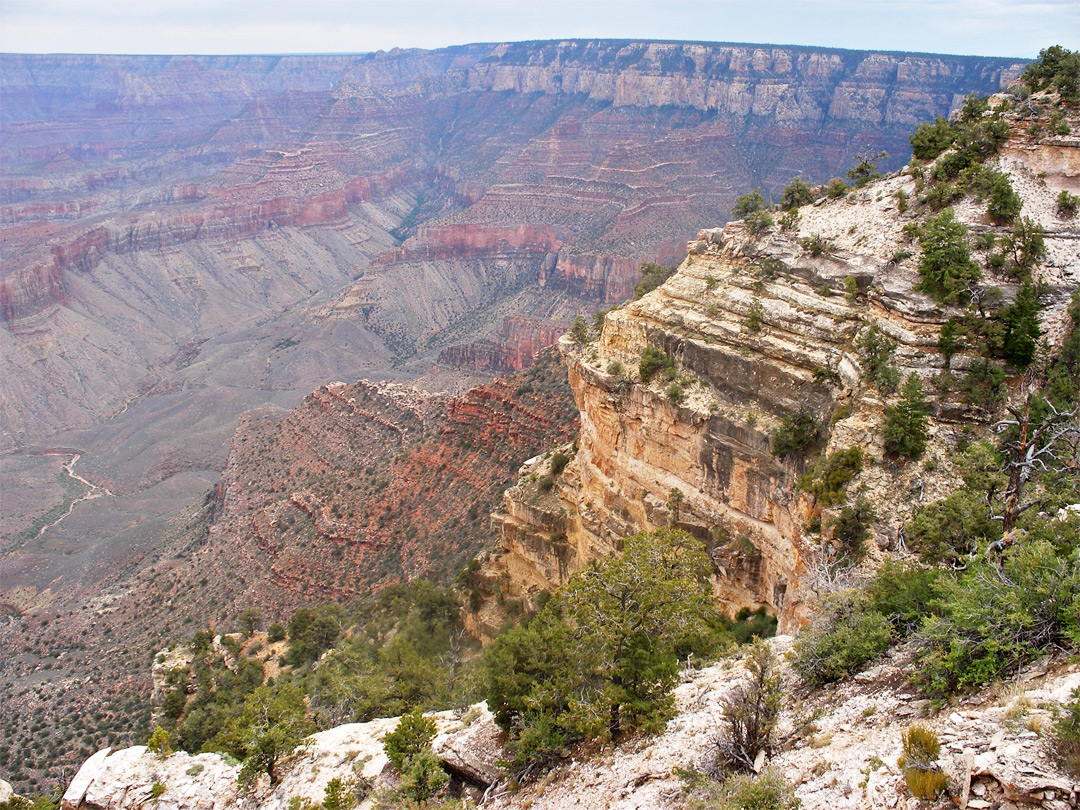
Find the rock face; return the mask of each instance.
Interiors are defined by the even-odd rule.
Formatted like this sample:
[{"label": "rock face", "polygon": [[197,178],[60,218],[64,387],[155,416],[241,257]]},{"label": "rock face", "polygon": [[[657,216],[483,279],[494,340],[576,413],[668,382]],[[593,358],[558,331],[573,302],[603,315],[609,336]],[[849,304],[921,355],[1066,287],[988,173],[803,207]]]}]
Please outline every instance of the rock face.
[{"label": "rock face", "polygon": [[[0,706],[25,742],[35,708],[43,707],[58,738],[60,717],[89,714],[88,699],[130,718],[130,697],[149,688],[136,657],[166,644],[165,628],[189,632],[220,595],[225,604],[268,583],[266,607],[283,610],[302,599],[305,582],[333,599],[360,588],[345,565],[363,564],[366,583],[446,569],[490,535],[476,524],[511,465],[558,434],[546,404],[508,419],[528,438],[501,445],[501,399],[461,402],[462,412],[483,411],[482,428],[416,454],[373,422],[360,431],[406,454],[361,516],[343,495],[314,487],[315,470],[331,478],[363,455],[323,426],[353,416],[326,388],[302,406],[327,418],[317,436],[278,419],[329,380],[420,379],[431,390],[463,391],[480,381],[470,363],[515,367],[562,324],[629,295],[643,260],[676,261],[689,234],[725,219],[734,196],[756,185],[776,191],[799,171],[818,181],[843,172],[858,151],[888,149],[899,166],[912,123],[948,112],[965,92],[994,90],[1021,68],[1012,60],[728,46],[593,41],[494,45],[336,57],[105,57],[2,55],[0,133],[0,412],[3,491],[17,493],[18,510],[4,510],[0,604],[13,621],[0,628],[0,646],[15,651],[0,688],[33,671],[44,686]],[[619,440],[598,410],[580,464],[563,472],[584,482],[582,508],[558,486],[550,522],[567,524],[565,552],[559,532],[519,533],[522,544],[548,543],[544,588],[614,541],[616,527],[663,519],[668,491],[678,484],[688,499],[683,522],[701,532],[729,523],[790,561],[739,559],[725,599],[777,607],[802,563],[797,539],[777,527],[798,519],[798,506],[783,491],[794,474],[766,456],[764,427],[786,395],[776,388],[746,451],[713,414],[693,426],[654,389],[630,394],[636,419],[659,415],[704,453],[733,443],[731,464],[717,456],[695,496],[687,456],[655,457],[631,477],[607,469],[599,453]],[[259,465],[290,457],[282,492],[245,474],[244,439],[264,441]],[[437,528],[408,518],[396,534],[385,509],[446,508]],[[572,373],[583,403],[606,366],[585,369],[586,357]],[[643,333],[628,325],[610,349],[632,357]],[[649,495],[638,505],[633,491],[599,494],[599,472]],[[27,772],[57,776],[65,760],[22,745],[44,764]],[[725,369],[717,355],[692,350],[687,359]],[[728,506],[721,491],[727,479],[745,490]],[[80,454],[77,478],[54,453]],[[644,422],[628,450],[655,439]],[[737,369],[742,350],[730,342],[726,367]],[[611,512],[610,536],[589,527]],[[78,745],[104,744],[96,730]],[[90,485],[108,496],[80,499]],[[523,577],[537,564],[522,554]],[[794,594],[782,610],[798,614]]]},{"label": "rock face", "polygon": [[[922,805],[908,793],[899,765],[902,733],[915,722],[930,726],[942,739],[939,766],[950,776],[949,796],[970,808],[1028,807],[1065,810],[1080,800],[1080,785],[1062,774],[1035,728],[1046,726],[1080,684],[1078,667],[1061,663],[1028,670],[1009,695],[1001,696],[990,690],[967,699],[965,709],[932,715],[928,703],[899,688],[911,663],[901,649],[874,668],[845,683],[805,692],[797,708],[786,702],[776,735],[790,742],[768,762],[782,770],[807,810],[915,810]],[[685,807],[684,785],[678,771],[712,767],[725,702],[747,676],[741,661],[730,661],[687,672],[675,692],[676,715],[657,736],[628,740],[595,756],[577,750],[545,777],[508,791],[499,761],[506,758],[498,730],[483,703],[459,715],[447,711],[432,715],[439,728],[432,748],[462,790],[476,798],[487,785],[497,784],[485,806],[501,810],[559,810],[606,807],[616,810],[674,810]],[[280,765],[281,781],[272,788],[265,779],[247,794],[236,792],[237,766],[228,766],[219,755],[175,753],[163,760],[140,746],[114,752],[105,748],[85,762],[63,796],[62,810],[165,808],[209,810],[226,807],[285,809],[295,796],[319,804],[331,778],[347,782],[362,777],[374,790],[395,785],[396,777],[382,749],[381,738],[398,724],[394,718],[337,727],[313,735],[309,744]],[[800,682],[782,658],[791,647],[791,637],[778,637],[770,642],[780,656],[784,694],[795,694]],[[151,796],[154,783],[165,786],[159,798]],[[368,798],[358,805],[363,810],[373,805]]]},{"label": "rock face", "polygon": [[[321,806],[328,782],[338,778],[347,786],[367,784],[366,797],[356,806],[361,810],[376,806],[370,792],[394,786],[398,778],[383,749],[382,738],[397,727],[398,717],[335,727],[312,735],[307,742],[278,766],[280,781],[272,785],[265,774],[246,791],[238,785],[240,765],[229,765],[222,755],[175,753],[163,758],[140,746],[115,751],[109,748],[98,752],[84,763],[62,797],[61,810],[134,810],[157,807],[179,810],[222,810],[227,807],[255,810],[286,810],[296,797]],[[498,731],[485,705],[480,703],[461,715],[450,712],[430,713],[439,731],[431,744],[460,789],[483,788],[503,775],[496,762],[506,754],[496,739]]]},{"label": "rock face", "polygon": [[557,357],[549,350],[533,366],[457,397],[430,394],[392,384],[331,383],[317,390],[292,412],[254,412],[246,415],[233,441],[206,544],[183,574],[188,581],[171,594],[176,603],[235,604],[237,611],[254,604],[266,615],[285,620],[296,608],[314,603],[356,601],[385,584],[422,576],[443,582],[451,579],[465,562],[493,540],[487,516],[520,461],[550,444],[568,441],[576,427],[576,412]]},{"label": "rock face", "polygon": [[[797,228],[749,234],[741,222],[699,233],[678,273],[656,291],[607,315],[599,340],[581,347],[566,337],[560,341],[582,423],[574,458],[550,488],[541,486],[549,462],[541,457],[530,462],[494,517],[501,543],[486,564],[486,600],[474,618],[474,631],[487,638],[504,618],[498,607],[506,594],[527,601],[565,581],[590,560],[612,552],[627,534],[674,523],[704,540],[714,563],[716,595],[731,610],[765,607],[787,628],[799,627],[811,606],[823,552],[803,526],[823,510],[795,486],[807,463],[802,457],[776,458],[769,437],[786,415],[808,407],[818,428],[817,449],[826,452],[859,445],[868,456],[859,480],[878,510],[874,529],[879,547],[888,548],[919,503],[946,496],[958,478],[952,466],[961,432],[986,424],[986,415],[935,386],[934,375],[946,365],[937,348],[940,327],[951,313],[915,290],[919,247],[902,230],[915,214],[898,210],[897,193],[915,198],[914,177],[897,173],[842,200],[803,207]],[[1048,258],[1039,273],[1050,289],[1042,329],[1051,341],[1060,340],[1065,306],[1080,280],[1077,222],[1058,220],[1053,203],[1061,188],[1075,188],[1077,147],[1065,138],[1035,144],[1017,122],[999,163],[1024,201],[1023,213],[1045,224]],[[925,467],[888,464],[880,436],[884,400],[865,382],[854,340],[874,323],[895,342],[899,375],[918,374],[931,396],[934,417]],[[647,346],[662,353],[672,365],[670,375],[660,369],[646,385],[635,371]],[[977,231],[991,230],[983,202],[958,205],[958,215]],[[821,238],[831,246],[817,257],[798,240]],[[1005,278],[993,280],[1012,296],[1018,285]],[[960,355],[952,368],[965,369],[975,358]],[[1047,166],[1042,185],[1031,166]],[[844,295],[847,278],[857,289]]]}]

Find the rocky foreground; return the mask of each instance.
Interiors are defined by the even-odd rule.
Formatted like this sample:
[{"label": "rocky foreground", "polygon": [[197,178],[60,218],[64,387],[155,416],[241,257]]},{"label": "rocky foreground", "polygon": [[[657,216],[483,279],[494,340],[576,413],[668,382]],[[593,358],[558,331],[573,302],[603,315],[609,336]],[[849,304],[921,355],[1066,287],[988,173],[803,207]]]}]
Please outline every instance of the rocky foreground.
[{"label": "rocky foreground", "polygon": [[[1016,681],[976,694],[940,711],[904,689],[905,673],[911,663],[901,649],[872,669],[843,684],[809,692],[784,663],[785,706],[780,725],[781,749],[770,760],[794,783],[805,810],[896,810],[921,806],[909,794],[897,764],[903,731],[917,720],[935,729],[943,742],[939,764],[949,777],[949,794],[937,804],[976,810],[1034,808],[1061,810],[1078,806],[1080,784],[1061,774],[1047,743],[1053,716],[1080,684],[1080,665],[1047,659],[1025,670]],[[497,727],[483,703],[460,713],[444,712],[433,715],[440,729],[432,747],[467,799],[489,796],[482,806],[507,810],[581,808],[632,810],[680,808],[686,803],[682,770],[707,770],[715,764],[715,741],[722,724],[723,701],[746,678],[742,662],[732,659],[687,672],[676,692],[677,713],[656,737],[636,737],[600,750],[570,752],[562,764],[539,780],[518,786],[509,782],[499,764],[506,756]],[[112,810],[223,810],[230,807],[284,810],[295,797],[321,803],[330,780],[364,777],[375,791],[395,785],[398,777],[382,749],[381,738],[396,727],[396,718],[337,727],[318,733],[280,769],[284,777],[274,786],[266,776],[246,792],[237,787],[238,767],[217,754],[174,753],[163,759],[143,747],[100,751],[84,764],[64,795],[62,809],[105,808]],[[770,642],[782,659],[791,646],[791,637],[779,637]],[[369,796],[358,807],[374,807]]]}]

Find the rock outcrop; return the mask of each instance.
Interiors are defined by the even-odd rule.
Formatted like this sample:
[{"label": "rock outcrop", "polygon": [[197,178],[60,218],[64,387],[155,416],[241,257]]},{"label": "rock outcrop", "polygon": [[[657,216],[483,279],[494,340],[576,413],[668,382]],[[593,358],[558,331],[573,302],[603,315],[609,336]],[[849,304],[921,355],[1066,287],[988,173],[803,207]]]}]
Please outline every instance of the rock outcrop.
[{"label": "rock outcrop", "polygon": [[[949,796],[965,808],[1038,808],[1066,810],[1080,801],[1080,784],[1061,773],[1043,731],[1080,683],[1080,669],[1054,660],[1025,670],[1014,687],[1003,691],[986,690],[966,699],[963,707],[935,714],[928,702],[904,690],[904,671],[911,664],[903,648],[849,682],[809,692],[799,691],[799,679],[782,660],[792,641],[786,636],[770,642],[780,656],[784,693],[801,697],[785,703],[776,737],[787,742],[768,762],[783,771],[807,810],[914,810],[923,805],[909,795],[899,765],[902,733],[916,721],[937,731],[943,743],[938,765],[950,776]],[[484,806],[500,810],[558,810],[605,807],[615,810],[674,810],[685,807],[683,772],[713,768],[725,702],[747,677],[742,662],[730,660],[686,673],[675,691],[675,715],[659,735],[628,740],[600,751],[572,750],[545,778],[511,789],[498,763],[507,756],[491,714],[482,703],[459,715],[447,711],[431,715],[439,727],[432,749],[456,781],[456,789],[478,798],[484,788],[494,785]],[[140,746],[119,751],[101,750],[84,764],[63,796],[63,810],[135,810],[161,806],[185,810],[216,810],[225,806],[285,810],[294,797],[319,803],[331,778],[357,785],[359,776],[373,790],[394,786],[397,778],[382,749],[381,738],[396,727],[397,718],[336,727],[313,735],[309,744],[278,766],[282,780],[272,787],[265,778],[246,794],[236,790],[237,765],[229,766],[220,755],[174,753],[163,760]],[[154,783],[164,786],[159,797],[152,796]],[[363,810],[372,805],[368,798],[358,805]]]},{"label": "rock outcrop", "polygon": [[[822,546],[804,528],[822,509],[795,486],[807,463],[798,455],[782,460],[772,452],[770,437],[786,416],[805,408],[812,414],[820,452],[860,446],[869,460],[858,481],[878,511],[874,531],[880,548],[895,547],[899,530],[918,504],[943,497],[955,486],[955,448],[965,432],[987,427],[986,415],[948,391],[934,389],[934,378],[946,363],[937,346],[942,324],[953,313],[917,291],[918,244],[903,231],[916,213],[901,210],[898,197],[916,198],[915,179],[910,172],[896,174],[841,199],[803,207],[796,227],[751,234],[741,222],[699,233],[678,273],[656,291],[608,314],[598,340],[582,347],[567,337],[560,341],[582,423],[574,457],[552,486],[542,486],[548,460],[530,461],[494,518],[502,539],[486,564],[486,599],[472,625],[485,638],[504,620],[499,606],[506,594],[530,603],[542,592],[561,584],[591,559],[613,552],[623,535],[673,523],[703,539],[714,562],[716,596],[731,609],[766,607],[787,628],[798,628],[812,608]],[[1051,137],[1035,143],[1016,120],[1011,137],[998,162],[1023,200],[1023,213],[1044,224],[1048,254],[1039,276],[1049,287],[1042,330],[1051,342],[1061,340],[1066,304],[1080,282],[1080,252],[1075,221],[1061,221],[1054,212],[1059,191],[1076,187],[1078,150],[1072,139]],[[885,401],[866,381],[855,341],[874,322],[895,344],[900,379],[914,372],[934,394],[930,442],[924,466],[891,464],[885,457],[880,432]],[[968,199],[956,212],[976,232],[993,232],[983,203]],[[644,384],[636,371],[646,347],[659,352],[671,366]],[[1002,277],[994,281],[1010,296],[1017,282]],[[953,369],[968,368],[974,356],[953,357]],[[806,240],[817,240],[825,249],[817,251]]]}]

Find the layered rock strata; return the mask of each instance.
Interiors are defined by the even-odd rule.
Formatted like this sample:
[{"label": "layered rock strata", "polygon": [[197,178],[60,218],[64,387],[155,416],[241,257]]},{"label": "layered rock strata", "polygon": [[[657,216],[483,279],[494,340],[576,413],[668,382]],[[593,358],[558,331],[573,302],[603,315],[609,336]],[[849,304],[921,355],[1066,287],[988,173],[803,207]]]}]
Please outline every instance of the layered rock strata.
[{"label": "layered rock strata", "polygon": [[[803,207],[795,228],[749,233],[742,221],[699,233],[677,273],[655,292],[607,314],[599,339],[582,346],[565,336],[560,342],[583,426],[575,444],[562,450],[575,456],[560,474],[551,468],[551,454],[531,460],[493,518],[501,540],[486,564],[486,601],[472,621],[476,633],[489,638],[502,619],[507,595],[532,606],[537,595],[562,583],[591,559],[613,552],[626,534],[670,524],[687,530],[705,542],[714,563],[716,596],[731,611],[766,607],[787,628],[797,627],[808,615],[825,572],[822,539],[805,527],[824,510],[796,485],[809,460],[801,453],[778,459],[770,438],[786,416],[807,408],[816,426],[815,454],[858,445],[865,453],[864,469],[849,491],[866,493],[876,510],[874,533],[880,548],[896,547],[900,530],[918,505],[947,495],[959,478],[953,466],[957,444],[988,428],[989,416],[937,382],[947,363],[937,347],[942,324],[960,312],[917,292],[919,245],[903,229],[920,214],[899,205],[897,196],[917,197],[913,172],[896,174],[841,199]],[[1062,338],[1067,301],[1080,282],[1080,234],[1075,220],[1061,220],[1054,211],[1058,192],[1077,183],[1077,144],[1065,137],[1034,141],[1017,122],[998,163],[1023,200],[1023,213],[1045,224],[1047,257],[1037,274],[1048,290],[1040,328],[1052,345]],[[868,383],[856,341],[874,324],[896,345],[895,360],[900,377],[919,375],[931,405],[930,441],[922,466],[885,459],[880,429],[888,399]],[[984,203],[968,198],[956,210],[973,232],[1007,232],[990,224]],[[646,347],[668,362],[643,383],[639,373]],[[1019,284],[1003,277],[988,279],[1010,298]],[[952,359],[952,370],[961,374],[976,358],[962,353]],[[839,510],[824,509],[825,524]]]}]

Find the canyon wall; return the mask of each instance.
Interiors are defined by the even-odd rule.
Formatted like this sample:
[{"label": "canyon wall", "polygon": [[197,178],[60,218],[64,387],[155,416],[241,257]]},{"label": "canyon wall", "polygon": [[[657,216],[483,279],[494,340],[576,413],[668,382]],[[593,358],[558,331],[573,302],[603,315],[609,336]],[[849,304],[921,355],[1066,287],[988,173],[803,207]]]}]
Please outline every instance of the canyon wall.
[{"label": "canyon wall", "polygon": [[[762,607],[779,618],[782,630],[805,623],[830,575],[829,532],[843,505],[823,507],[798,482],[816,455],[858,446],[866,461],[848,492],[864,494],[875,510],[870,557],[899,544],[900,530],[919,505],[943,497],[955,487],[957,448],[989,429],[988,414],[966,401],[942,371],[948,366],[938,347],[941,326],[958,312],[917,291],[919,246],[903,229],[920,215],[897,200],[916,198],[916,170],[906,170],[841,199],[802,207],[796,226],[749,233],[742,221],[699,232],[678,272],[657,290],[606,315],[601,333],[584,346],[565,336],[560,341],[582,426],[575,442],[560,449],[572,459],[560,471],[551,452],[528,462],[492,519],[501,539],[484,563],[480,589],[485,597],[469,621],[480,638],[492,638],[512,601],[528,608],[590,561],[618,549],[622,536],[671,524],[703,540],[713,561],[715,595],[730,613]],[[1023,200],[1023,211],[1044,227],[1048,257],[1038,273],[1047,290],[1041,330],[1052,345],[1062,340],[1066,304],[1080,283],[1080,255],[1076,223],[1056,213],[1056,194],[1077,183],[1076,140],[1067,136],[1033,138],[1027,125],[1013,119],[1011,137],[998,162]],[[931,403],[930,441],[920,465],[886,457],[880,430],[890,400],[867,382],[857,342],[873,323],[893,342],[900,380],[916,373]],[[777,457],[772,438],[783,418],[808,408],[817,434],[810,453]],[[974,232],[995,233],[983,200],[969,199],[957,204],[957,214]],[[647,346],[671,364],[643,382],[638,371]],[[962,352],[951,360],[952,374],[962,374],[977,357]],[[1019,289],[1015,278],[993,277],[1008,299]],[[806,246],[810,238],[828,246],[817,254]]]}]

